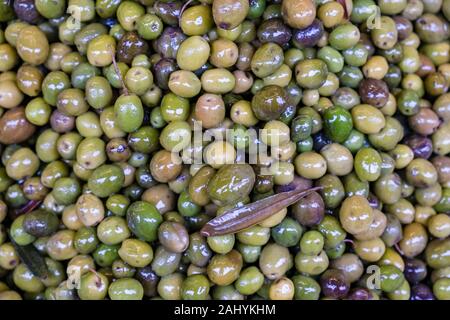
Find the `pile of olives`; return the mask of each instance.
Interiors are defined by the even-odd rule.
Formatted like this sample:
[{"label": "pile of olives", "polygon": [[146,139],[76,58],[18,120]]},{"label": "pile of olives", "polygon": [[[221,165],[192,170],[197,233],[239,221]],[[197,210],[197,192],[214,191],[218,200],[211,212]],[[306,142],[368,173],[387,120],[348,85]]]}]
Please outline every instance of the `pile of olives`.
[{"label": "pile of olives", "polygon": [[[367,300],[450,300],[450,0],[0,0],[0,300],[21,299],[51,300],[204,299],[240,300],[244,299],[303,300],[332,299]],[[206,237],[200,231],[209,220],[230,210],[294,188],[321,188],[241,232]],[[203,131],[232,132],[221,139],[200,140],[200,144],[192,144],[196,122],[202,122]],[[251,163],[239,158],[253,146],[272,145],[271,152]],[[253,138],[248,131],[261,130],[261,137]],[[276,168],[271,174],[263,173],[268,166]],[[202,162],[189,162],[195,154]]]}]

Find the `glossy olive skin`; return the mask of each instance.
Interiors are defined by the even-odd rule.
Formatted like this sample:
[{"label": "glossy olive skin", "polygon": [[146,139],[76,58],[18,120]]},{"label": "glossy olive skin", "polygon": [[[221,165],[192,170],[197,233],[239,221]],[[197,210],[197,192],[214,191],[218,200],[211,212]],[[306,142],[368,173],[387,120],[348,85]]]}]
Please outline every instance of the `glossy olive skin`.
[{"label": "glossy olive skin", "polygon": [[19,19],[27,22],[33,24],[38,23],[41,18],[41,16],[37,10],[34,1],[26,0],[17,0],[19,1],[14,1],[14,11]]},{"label": "glossy olive skin", "polygon": [[181,43],[187,38],[178,27],[169,27],[165,28],[160,37],[156,41],[156,46],[157,52],[161,54],[165,58],[171,58],[175,59],[179,48]]},{"label": "glossy olive skin", "polygon": [[286,93],[284,89],[278,86],[274,85],[269,86],[265,87],[261,90],[253,97],[251,106],[253,111],[258,119],[265,121],[274,120],[280,116],[287,106],[287,98]]},{"label": "glossy olive skin", "polygon": [[360,83],[359,87],[359,91],[361,98],[361,100],[365,103],[372,105],[376,107],[383,107],[387,103],[389,90],[385,82],[381,80],[373,79],[365,79]]},{"label": "glossy olive skin", "polygon": [[134,57],[140,54],[144,54],[149,50],[148,45],[146,41],[140,37],[137,33],[133,32],[128,32],[121,38],[117,45],[117,50],[118,60],[127,64],[131,63]]},{"label": "glossy olive skin", "polygon": [[25,113],[25,109],[22,107],[15,107],[17,108],[10,109],[3,114],[0,119],[0,143],[7,144],[20,143],[27,140],[34,134],[35,130],[35,126],[29,122],[26,118]]},{"label": "glossy olive skin", "polygon": [[301,48],[310,47],[314,47],[319,41],[324,33],[324,29],[323,24],[320,20],[316,19],[308,27],[301,29],[296,29],[293,34],[293,42],[296,47]]},{"label": "glossy olive skin", "polygon": [[302,199],[293,206],[293,213],[296,219],[303,225],[309,226],[313,226],[318,224],[322,221],[324,214],[324,203],[322,198],[317,192],[313,192]]},{"label": "glossy olive skin", "polygon": [[161,216],[155,207],[151,204],[147,202],[142,201],[133,203],[128,209],[127,212],[127,217],[128,225],[132,232],[138,237],[147,241],[154,241],[157,237],[157,229],[162,220]]},{"label": "glossy olive skin", "polygon": [[324,116],[325,124],[325,131],[328,136],[333,140],[341,143],[345,141],[348,137],[353,126],[353,121],[351,115],[344,109],[340,107],[333,108],[326,109]]},{"label": "glossy olive skin", "polygon": [[[212,300],[448,300],[450,290],[450,92],[450,0],[198,0],[0,0],[0,293],[0,300]],[[265,206],[251,213],[255,223],[235,233],[215,235],[211,226],[226,222],[238,227],[242,222],[226,221],[236,209],[258,207],[260,202]],[[269,212],[274,204],[259,200],[279,198],[305,190],[310,193],[258,220],[259,211]],[[369,289],[370,268],[375,267],[377,289]]]},{"label": "glossy olive skin", "polygon": [[169,77],[171,73],[177,70],[177,66],[174,59],[164,58],[158,61],[153,67],[155,78],[156,84],[162,89],[168,90],[168,85]]},{"label": "glossy olive skin", "polygon": [[116,166],[111,166],[105,165],[98,168],[93,172],[88,181],[88,186],[92,191],[96,195],[100,197],[106,197],[120,190],[121,187],[124,181],[124,177],[123,172],[120,168]]},{"label": "glossy olive skin", "polygon": [[243,198],[249,194],[255,182],[255,175],[253,170],[249,165],[243,164],[236,165],[224,165],[212,178],[208,184],[208,193],[210,198],[220,204],[230,204],[238,200]]},{"label": "glossy olive skin", "polygon": [[25,61],[31,64],[37,65],[44,63],[48,56],[49,52],[49,46],[48,41],[44,33],[39,29],[35,26],[30,26],[22,29],[17,40],[16,44],[19,56]]},{"label": "glossy olive skin", "polygon": [[257,31],[257,35],[258,39],[261,43],[272,42],[276,43],[281,46],[287,44],[290,40],[292,36],[292,33],[290,29],[286,27],[280,19],[270,19],[262,22]]},{"label": "glossy olive skin", "polygon": [[213,2],[212,11],[213,17],[216,25],[223,29],[229,30],[234,28],[242,22],[246,16],[249,10],[249,2],[244,0],[221,0]]},{"label": "glossy olive skin", "polygon": [[23,223],[24,230],[28,233],[36,237],[41,237],[48,236],[52,234],[57,230],[59,222],[56,216],[52,213],[41,210],[37,210],[27,215]]}]

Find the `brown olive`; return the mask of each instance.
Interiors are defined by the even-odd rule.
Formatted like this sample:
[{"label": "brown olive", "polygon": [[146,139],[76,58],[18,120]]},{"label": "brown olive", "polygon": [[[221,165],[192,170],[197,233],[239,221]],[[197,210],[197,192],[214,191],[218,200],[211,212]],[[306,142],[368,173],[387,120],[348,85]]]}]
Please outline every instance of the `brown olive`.
[{"label": "brown olive", "polygon": [[50,118],[50,124],[53,130],[59,133],[64,133],[72,131],[75,126],[75,117],[73,116],[67,115],[56,109],[52,112],[52,114]]},{"label": "brown olive", "polygon": [[175,193],[165,184],[160,184],[147,189],[142,195],[142,200],[150,203],[154,205],[158,210],[162,214],[171,211],[175,208],[176,204],[176,200]]},{"label": "brown olive", "polygon": [[362,101],[373,106],[380,108],[386,105],[389,95],[389,90],[386,84],[383,80],[371,79],[365,79],[360,82],[359,88],[359,93]]},{"label": "brown olive", "polygon": [[322,220],[324,216],[325,210],[325,206],[322,198],[319,193],[313,192],[308,195],[293,205],[292,211],[294,216],[301,225],[310,226],[318,225]]},{"label": "brown olive", "polygon": [[346,253],[335,260],[331,261],[331,267],[340,270],[344,273],[345,277],[350,284],[358,280],[362,276],[364,269],[362,262],[357,255],[350,253]]},{"label": "brown olive", "polygon": [[223,100],[220,95],[206,93],[199,97],[195,105],[194,113],[196,120],[201,121],[202,127],[207,128],[212,128],[216,127],[224,120],[225,116],[225,105]]},{"label": "brown olive", "polygon": [[108,157],[109,160],[113,162],[118,162],[125,161],[129,159],[131,155],[131,151],[126,140],[122,138],[113,138],[107,143],[106,148],[106,153]]},{"label": "brown olive", "polygon": [[166,249],[172,252],[180,253],[185,251],[189,245],[189,235],[186,229],[182,224],[175,222],[169,222],[167,221],[162,223],[159,227],[158,232],[158,238],[161,244],[166,247]]},{"label": "brown olive", "polygon": [[143,39],[135,32],[128,32],[122,37],[118,43],[117,48],[117,52],[118,60],[125,63],[130,64],[135,56],[142,54],[146,54],[149,48],[147,42]]},{"label": "brown olive", "polygon": [[25,113],[25,108],[21,107],[18,107],[8,110],[1,116],[0,121],[0,142],[4,144],[10,144],[19,143],[23,142],[27,140],[34,134],[35,130],[35,126],[29,122],[26,118]]},{"label": "brown olive", "polygon": [[399,242],[399,246],[405,256],[409,258],[413,258],[421,253],[425,250],[428,240],[427,232],[423,225],[418,223],[412,223],[405,226],[403,232],[403,239]]},{"label": "brown olive", "polygon": [[224,255],[214,255],[207,267],[207,273],[210,280],[214,283],[218,285],[228,285],[234,282],[238,278],[243,265],[243,260],[241,254],[237,250],[233,250],[228,253]]},{"label": "brown olive", "polygon": [[430,58],[423,54],[419,54],[421,65],[419,69],[419,70],[415,73],[422,78],[423,78],[430,74],[435,72],[436,70],[436,68],[433,62]]},{"label": "brown olive", "polygon": [[239,52],[238,59],[236,63],[236,66],[239,70],[244,71],[249,71],[251,68],[251,60],[253,55],[255,51],[255,49],[251,44],[244,42],[239,45]]},{"label": "brown olive", "polygon": [[444,187],[449,188],[450,186],[450,157],[446,156],[435,156],[431,161],[437,171],[439,184],[440,183]]},{"label": "brown olive", "polygon": [[162,182],[167,182],[172,180],[176,178],[180,173],[182,169],[182,166],[176,154],[165,150],[161,150],[154,155],[150,163],[150,170],[152,175],[157,181]]},{"label": "brown olive", "polygon": [[428,108],[421,108],[418,113],[408,118],[408,122],[411,128],[417,133],[425,136],[430,135],[436,131],[439,126],[441,122],[437,115],[432,109]]}]

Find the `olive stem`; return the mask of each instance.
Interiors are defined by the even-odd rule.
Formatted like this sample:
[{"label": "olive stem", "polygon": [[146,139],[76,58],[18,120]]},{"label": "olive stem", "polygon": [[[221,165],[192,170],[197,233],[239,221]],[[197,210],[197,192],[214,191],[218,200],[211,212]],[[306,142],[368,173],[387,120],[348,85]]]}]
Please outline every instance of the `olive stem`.
[{"label": "olive stem", "polygon": [[101,283],[101,279],[96,270],[92,268],[89,268],[89,271],[93,273],[96,277],[96,283],[97,287],[100,287]]},{"label": "olive stem", "polygon": [[400,248],[397,242],[396,244],[395,242],[394,247],[398,252],[400,255],[404,256],[404,253]]},{"label": "olive stem", "polygon": [[355,244],[354,241],[350,239],[344,239],[343,241],[344,243],[348,243],[351,244],[354,248]]},{"label": "olive stem", "polygon": [[111,50],[111,53],[112,61],[115,71],[121,82],[123,91],[125,95],[129,95],[128,89],[127,89],[125,84],[118,67],[113,50]]},{"label": "olive stem", "polygon": [[188,5],[189,5],[194,1],[192,0],[188,0],[182,7],[180,11],[180,13],[178,18],[179,24],[180,27],[181,25],[181,18]]},{"label": "olive stem", "polygon": [[28,213],[32,211],[39,206],[42,202],[42,201],[35,200],[31,200],[26,203],[26,204],[19,208],[14,210],[11,210],[10,216],[13,220],[14,219],[24,214]]}]

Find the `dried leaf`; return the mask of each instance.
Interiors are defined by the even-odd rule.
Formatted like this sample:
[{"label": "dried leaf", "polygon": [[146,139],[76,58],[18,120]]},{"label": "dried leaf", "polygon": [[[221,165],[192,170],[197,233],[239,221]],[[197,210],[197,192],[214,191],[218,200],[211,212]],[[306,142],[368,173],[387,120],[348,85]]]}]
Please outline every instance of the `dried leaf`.
[{"label": "dried leaf", "polygon": [[274,195],[238,208],[231,209],[209,221],[201,230],[201,234],[205,236],[213,236],[229,234],[238,232],[261,222],[272,215],[298,201],[312,192],[319,190],[322,187],[318,187],[307,190],[298,189]]},{"label": "dried leaf", "polygon": [[32,211],[39,206],[42,202],[43,201],[31,200],[26,203],[26,204],[19,208],[14,210],[10,211],[9,215],[11,219],[15,219],[21,215],[28,213]]},{"label": "dried leaf", "polygon": [[16,243],[12,240],[11,240],[21,260],[29,269],[34,275],[42,279],[48,278],[48,269],[44,257],[41,256],[37,250],[32,244],[25,246],[21,246]]}]

